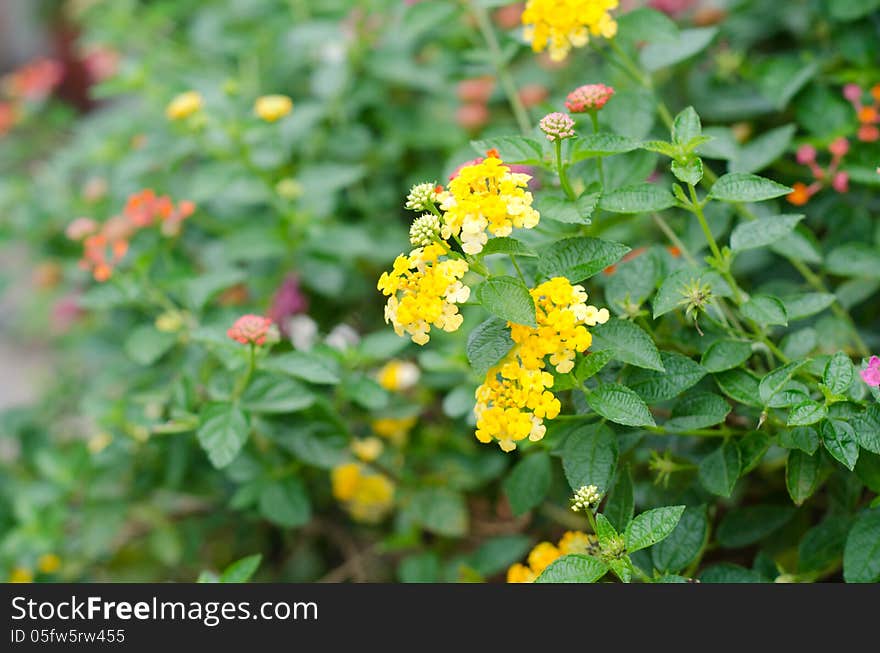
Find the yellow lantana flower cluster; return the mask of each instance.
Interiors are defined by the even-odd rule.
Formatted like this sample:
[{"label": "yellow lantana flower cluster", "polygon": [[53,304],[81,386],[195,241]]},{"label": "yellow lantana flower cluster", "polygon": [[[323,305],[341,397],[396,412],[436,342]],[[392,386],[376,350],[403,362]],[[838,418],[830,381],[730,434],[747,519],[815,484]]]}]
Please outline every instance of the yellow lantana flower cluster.
[{"label": "yellow lantana flower cluster", "polygon": [[392,323],[396,333],[401,336],[407,333],[416,344],[423,345],[429,341],[429,332],[432,325],[449,332],[456,331],[463,321],[456,304],[467,301],[471,290],[460,281],[469,268],[467,262],[461,259],[444,258],[448,251],[442,243],[433,244],[413,250],[409,256],[401,255],[394,261],[392,272],[383,272],[377,286],[388,298],[385,310],[385,321]]},{"label": "yellow lantana flower cluster", "polygon": [[489,370],[483,384],[477,388],[475,412],[477,420],[476,438],[486,444],[496,439],[503,451],[514,451],[517,442],[526,438],[534,442],[542,439],[546,431],[543,420],[556,418],[562,405],[552,392],[553,376],[545,369],[547,356],[557,372],[564,374],[573,370],[575,354],[586,351],[593,339],[584,325],[594,326],[609,320],[608,310],[586,305],[587,295],[582,285],[573,285],[563,277],[554,277],[530,291],[536,307],[537,328],[509,323],[514,346],[502,360]]},{"label": "yellow lantana flower cluster", "polygon": [[540,215],[532,206],[533,196],[526,188],[531,175],[512,172],[498,157],[491,154],[481,161],[463,166],[439,196],[440,208],[444,213],[441,233],[444,238],[458,237],[461,241],[463,251],[472,255],[480,253],[488,239],[488,233],[496,237],[509,236],[514,228],[533,228],[538,224]]},{"label": "yellow lantana flower cluster", "polygon": [[369,523],[376,523],[382,520],[394,505],[394,483],[384,474],[373,472],[365,465],[355,462],[338,465],[331,471],[331,477],[333,496],[342,503],[351,516],[356,520]]},{"label": "yellow lantana flower cluster", "polygon": [[552,563],[561,556],[569,554],[591,554],[597,550],[598,544],[596,536],[579,531],[567,531],[555,546],[550,542],[542,542],[536,545],[529,554],[527,560],[527,565],[516,563],[509,567],[507,574],[507,583],[531,583]]},{"label": "yellow lantana flower cluster", "polygon": [[609,12],[618,6],[618,0],[528,0],[521,19],[524,26],[524,38],[529,42],[535,52],[541,52],[548,48],[551,60],[560,61],[565,59],[573,47],[583,47],[588,43],[590,35],[608,38],[614,37],[617,31],[617,24]]}]

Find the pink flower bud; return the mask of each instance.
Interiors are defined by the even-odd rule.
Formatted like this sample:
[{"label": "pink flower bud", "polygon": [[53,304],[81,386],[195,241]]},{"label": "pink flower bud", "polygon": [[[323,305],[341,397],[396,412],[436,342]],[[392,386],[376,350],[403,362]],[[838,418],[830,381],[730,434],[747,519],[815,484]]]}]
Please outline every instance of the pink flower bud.
[{"label": "pink flower bud", "polygon": [[573,113],[583,113],[588,111],[601,109],[614,94],[614,88],[602,84],[587,84],[579,87],[570,92],[567,97],[565,104],[566,108]]},{"label": "pink flower bud", "polygon": [[799,147],[796,154],[796,158],[798,163],[805,165],[815,162],[817,154],[816,149],[810,145],[806,144]]},{"label": "pink flower bud", "polygon": [[846,138],[841,137],[834,140],[828,147],[829,152],[834,156],[838,158],[844,157],[849,150],[849,144]]},{"label": "pink flower bud", "polygon": [[553,112],[542,118],[539,122],[539,127],[546,135],[548,140],[554,141],[572,137],[575,135],[574,126],[574,121],[569,115],[559,112]]},{"label": "pink flower bud", "polygon": [[880,140],[880,130],[876,125],[864,124],[860,126],[860,127],[857,133],[857,138],[863,142],[874,142]]},{"label": "pink flower bud", "polygon": [[862,95],[862,91],[861,87],[853,83],[849,83],[851,84],[846,84],[843,88],[843,97],[852,103],[860,102]]},{"label": "pink flower bud", "polygon": [[847,172],[840,171],[835,174],[832,180],[832,186],[836,191],[840,193],[844,193],[848,192],[848,182],[849,180]]}]

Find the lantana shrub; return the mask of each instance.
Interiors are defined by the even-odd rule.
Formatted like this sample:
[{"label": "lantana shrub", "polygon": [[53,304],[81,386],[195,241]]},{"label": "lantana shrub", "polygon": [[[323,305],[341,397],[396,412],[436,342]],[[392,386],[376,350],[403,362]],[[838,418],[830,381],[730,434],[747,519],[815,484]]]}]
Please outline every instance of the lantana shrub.
[{"label": "lantana shrub", "polygon": [[4,412],[0,437],[0,569],[12,580],[277,580],[585,582],[875,582],[880,580],[880,324],[877,307],[880,276],[877,6],[870,2],[807,3],[793,23],[786,3],[739,3],[724,11],[704,3],[653,3],[658,9],[604,0],[501,2],[124,2],[71,3],[67,16],[80,26],[82,60],[96,56],[92,111],[77,116],[51,93],[71,72],[50,59],[32,63],[6,78],[0,103],[0,146],[9,153],[0,190],[4,240],[34,260],[32,280],[11,269],[9,279],[33,286],[12,326],[14,338],[50,345],[55,373],[40,402]]}]

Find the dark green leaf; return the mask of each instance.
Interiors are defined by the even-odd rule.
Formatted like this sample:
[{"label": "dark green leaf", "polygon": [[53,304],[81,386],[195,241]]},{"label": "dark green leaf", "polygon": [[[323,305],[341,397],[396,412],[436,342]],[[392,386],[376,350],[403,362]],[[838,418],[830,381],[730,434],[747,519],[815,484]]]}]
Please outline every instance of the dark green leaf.
[{"label": "dark green leaf", "polygon": [[516,278],[507,276],[500,276],[487,279],[477,286],[476,296],[483,306],[497,317],[510,322],[535,328],[537,327],[534,302],[528,289],[522,281]]}]

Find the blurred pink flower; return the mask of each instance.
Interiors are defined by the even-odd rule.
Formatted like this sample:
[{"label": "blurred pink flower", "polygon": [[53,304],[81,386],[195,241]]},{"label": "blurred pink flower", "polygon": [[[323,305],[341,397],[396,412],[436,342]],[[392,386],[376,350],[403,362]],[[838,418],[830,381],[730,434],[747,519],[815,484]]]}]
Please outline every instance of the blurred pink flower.
[{"label": "blurred pink flower", "polygon": [[288,320],[294,315],[307,311],[309,304],[307,296],[301,290],[298,277],[292,274],[286,277],[274,295],[272,302],[267,314],[272,321],[277,324],[284,335],[288,336]]},{"label": "blurred pink flower", "polygon": [[860,372],[861,377],[866,384],[873,387],[877,387],[880,386],[880,357],[875,355],[871,357],[866,369]]}]

